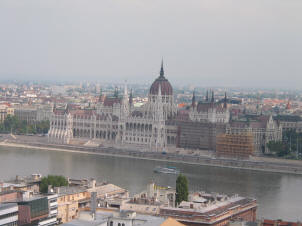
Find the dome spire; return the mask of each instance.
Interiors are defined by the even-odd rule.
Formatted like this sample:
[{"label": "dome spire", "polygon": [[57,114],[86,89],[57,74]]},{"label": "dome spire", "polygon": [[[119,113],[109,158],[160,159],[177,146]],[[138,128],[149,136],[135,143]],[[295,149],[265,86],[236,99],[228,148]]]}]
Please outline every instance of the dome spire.
[{"label": "dome spire", "polygon": [[160,77],[163,78],[164,78],[164,73],[163,62],[163,58],[161,64]]}]

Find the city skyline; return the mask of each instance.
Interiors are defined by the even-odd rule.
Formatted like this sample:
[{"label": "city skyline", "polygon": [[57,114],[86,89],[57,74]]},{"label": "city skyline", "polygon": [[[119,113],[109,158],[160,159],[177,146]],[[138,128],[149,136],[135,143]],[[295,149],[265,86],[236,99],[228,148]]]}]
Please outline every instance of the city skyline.
[{"label": "city skyline", "polygon": [[141,225],[176,226],[248,226],[301,226],[302,150],[302,29],[302,0],[228,0],[89,0],[0,0],[0,225],[125,226]]}]

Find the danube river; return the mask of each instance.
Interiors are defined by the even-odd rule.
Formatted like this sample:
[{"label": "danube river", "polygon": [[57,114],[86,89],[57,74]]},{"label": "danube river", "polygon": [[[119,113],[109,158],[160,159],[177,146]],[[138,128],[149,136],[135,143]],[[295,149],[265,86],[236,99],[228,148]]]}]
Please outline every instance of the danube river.
[{"label": "danube river", "polygon": [[157,174],[153,173],[153,169],[157,166],[175,166],[180,169],[182,173],[188,177],[190,190],[203,190],[209,192],[216,192],[228,194],[238,194],[242,196],[252,197],[257,199],[259,205],[258,212],[258,219],[264,218],[291,220],[293,221],[302,220],[302,176],[285,174],[244,170],[205,166],[201,166],[178,163],[169,163],[128,158],[114,157],[63,152],[0,147],[0,179],[9,179],[19,175],[29,175],[33,173],[41,173],[42,175],[53,174],[62,175],[74,178],[95,178],[100,181],[104,180],[118,185],[129,190],[132,195],[145,189],[148,182],[155,181],[158,185],[175,187],[176,175]]}]

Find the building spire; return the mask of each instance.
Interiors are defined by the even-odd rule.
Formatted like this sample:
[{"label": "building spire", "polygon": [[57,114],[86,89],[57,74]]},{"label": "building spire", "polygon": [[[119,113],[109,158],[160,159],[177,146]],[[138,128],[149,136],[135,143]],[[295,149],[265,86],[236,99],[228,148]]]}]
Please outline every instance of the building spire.
[{"label": "building spire", "polygon": [[114,97],[116,97],[117,99],[118,95],[118,88],[119,87],[115,86]]},{"label": "building spire", "polygon": [[125,81],[124,88],[124,97],[127,97],[128,99],[128,92],[127,85],[127,81]]},{"label": "building spire", "polygon": [[160,78],[164,78],[164,71],[163,64],[163,60],[162,58],[161,67],[160,74]]},{"label": "building spire", "polygon": [[196,104],[195,90],[194,88],[192,100],[192,104],[193,110],[195,108]]},{"label": "building spire", "polygon": [[102,100],[102,96],[103,96],[102,92],[102,88],[100,88],[100,92],[98,100],[98,102],[101,102]]},{"label": "building spire", "polygon": [[214,91],[212,91],[212,95],[211,102],[214,103]]},{"label": "building spire", "polygon": [[227,106],[227,95],[225,91],[224,104],[223,106],[226,110]]},{"label": "building spire", "polygon": [[210,101],[209,100],[208,91],[207,89],[206,96],[206,102]]},{"label": "building spire", "polygon": [[133,97],[132,88],[130,91],[129,102],[130,106],[132,106],[133,102]]}]

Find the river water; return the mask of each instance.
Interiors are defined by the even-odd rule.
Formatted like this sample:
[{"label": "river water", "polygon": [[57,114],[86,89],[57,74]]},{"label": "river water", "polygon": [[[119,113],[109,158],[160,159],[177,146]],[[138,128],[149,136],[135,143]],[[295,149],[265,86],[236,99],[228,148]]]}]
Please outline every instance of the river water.
[{"label": "river water", "polygon": [[0,147],[0,179],[10,179],[18,175],[29,175],[34,173],[63,175],[67,177],[78,178],[94,178],[100,181],[106,180],[129,190],[132,195],[145,189],[148,182],[153,181],[159,185],[175,187],[176,175],[158,174],[153,173],[153,169],[157,166],[175,166],[180,169],[183,174],[187,176],[190,190],[201,190],[209,192],[217,192],[230,195],[237,194],[243,196],[256,198],[259,205],[257,217],[262,218],[291,220],[293,221],[302,220],[302,176],[295,175],[265,172],[205,166],[201,166],[178,163],[170,163],[127,158],[102,156],[74,153],[51,151],[45,151],[26,149]]}]

